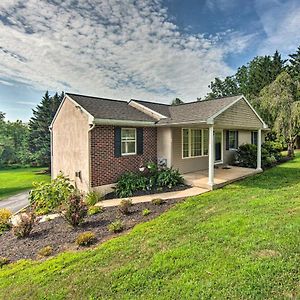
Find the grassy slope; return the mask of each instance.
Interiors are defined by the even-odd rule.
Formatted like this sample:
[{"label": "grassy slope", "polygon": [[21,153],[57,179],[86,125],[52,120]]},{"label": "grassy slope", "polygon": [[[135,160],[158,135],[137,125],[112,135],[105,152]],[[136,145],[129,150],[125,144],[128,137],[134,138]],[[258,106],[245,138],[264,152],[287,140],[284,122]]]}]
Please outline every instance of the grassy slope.
[{"label": "grassy slope", "polygon": [[201,299],[288,299],[299,296],[299,287],[300,201],[300,156],[295,160],[256,176],[213,192],[189,199],[153,221],[136,226],[130,233],[104,243],[94,250],[74,253],[65,253],[43,262],[35,262],[25,261],[5,267],[0,272],[0,299]]},{"label": "grassy slope", "polygon": [[50,176],[42,174],[35,174],[40,171],[45,169],[43,168],[22,168],[18,169],[9,169],[0,171],[0,200],[2,199],[18,193],[19,192],[32,188],[32,181],[46,181],[50,180]]}]

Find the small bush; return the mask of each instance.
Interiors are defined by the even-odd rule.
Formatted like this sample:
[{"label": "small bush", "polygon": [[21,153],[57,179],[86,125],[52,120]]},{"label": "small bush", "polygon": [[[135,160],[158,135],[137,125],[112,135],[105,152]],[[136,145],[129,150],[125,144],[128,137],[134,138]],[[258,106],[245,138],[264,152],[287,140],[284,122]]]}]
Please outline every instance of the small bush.
[{"label": "small bush", "polygon": [[136,190],[138,190],[139,186],[139,185],[143,184],[138,180],[143,181],[139,178],[143,178],[143,176],[135,174],[131,172],[126,172],[128,173],[125,173],[119,178],[115,187],[115,192],[117,196],[122,198],[125,197],[131,197]]},{"label": "small bush", "polygon": [[63,216],[66,221],[72,226],[75,227],[81,224],[83,221],[87,214],[87,207],[82,198],[82,195],[77,191],[74,192],[74,193],[70,195],[65,204],[63,210]]},{"label": "small bush", "polygon": [[96,237],[94,233],[89,231],[82,233],[77,236],[76,241],[75,241],[78,246],[88,246],[94,244],[96,241]]},{"label": "small bush", "polygon": [[103,207],[101,206],[90,206],[88,209],[88,215],[90,216],[104,212],[103,211]]},{"label": "small bush", "polygon": [[124,227],[122,222],[119,220],[117,220],[108,225],[108,229],[110,232],[117,233],[123,231]]},{"label": "small bush", "polygon": [[152,211],[148,209],[144,209],[142,212],[143,217],[144,216],[148,216],[151,212]]},{"label": "small bush", "polygon": [[132,200],[130,199],[122,199],[118,207],[120,212],[123,214],[127,215],[130,214],[130,208],[133,204],[132,205]]},{"label": "small bush", "polygon": [[85,198],[85,203],[89,206],[93,206],[97,203],[102,200],[102,198],[101,194],[95,191],[92,191],[88,193],[87,194]]},{"label": "small bush", "polygon": [[0,268],[1,268],[6,265],[10,263],[10,260],[8,258],[4,257],[0,257]]},{"label": "small bush", "polygon": [[34,213],[32,212],[28,212],[30,213],[22,213],[16,217],[12,227],[13,231],[13,234],[18,238],[24,238],[29,236],[32,230],[36,220],[36,217]]},{"label": "small bush", "polygon": [[38,255],[43,257],[47,257],[51,255],[53,253],[53,249],[50,245],[45,247],[44,247],[38,251]]},{"label": "small bush", "polygon": [[11,211],[5,208],[1,209],[0,210],[0,234],[4,231],[9,230],[11,226],[10,220],[12,215]]},{"label": "small bush", "polygon": [[164,200],[159,198],[155,199],[152,199],[151,202],[152,204],[157,205],[162,205],[164,202]]},{"label": "small bush", "polygon": [[171,168],[167,168],[160,170],[157,176],[157,185],[160,187],[166,187],[171,188],[178,185],[183,183],[183,178],[179,172],[178,170],[175,170]]},{"label": "small bush", "polygon": [[34,183],[34,189],[30,193],[29,198],[30,204],[34,206],[36,211],[36,214],[40,215],[49,213],[53,211],[64,203],[69,196],[71,195],[74,190],[74,186],[70,182],[69,178],[60,173],[58,176],[49,183],[45,182]]}]

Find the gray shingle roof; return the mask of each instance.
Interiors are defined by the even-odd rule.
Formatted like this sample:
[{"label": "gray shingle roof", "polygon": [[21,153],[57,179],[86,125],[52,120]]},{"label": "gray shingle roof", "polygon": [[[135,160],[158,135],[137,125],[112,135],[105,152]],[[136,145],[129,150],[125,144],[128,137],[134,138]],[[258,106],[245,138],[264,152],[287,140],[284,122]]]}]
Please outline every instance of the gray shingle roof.
[{"label": "gray shingle roof", "polygon": [[176,123],[197,122],[206,121],[207,119],[223,109],[241,97],[241,95],[235,96],[222,98],[211,100],[206,100],[183,104],[175,106],[169,106],[170,117],[166,119],[161,119],[157,124],[171,124]]},{"label": "gray shingle roof", "polygon": [[131,100],[140,104],[158,113],[167,117],[171,117],[169,107],[170,109],[170,105],[166,104],[152,102],[140,100],[131,99]]},{"label": "gray shingle roof", "polygon": [[69,93],[65,93],[88,112],[96,119],[108,119],[121,120],[140,121],[144,121],[155,122],[156,120],[131,106],[126,101],[101,98],[94,97],[75,94]]}]

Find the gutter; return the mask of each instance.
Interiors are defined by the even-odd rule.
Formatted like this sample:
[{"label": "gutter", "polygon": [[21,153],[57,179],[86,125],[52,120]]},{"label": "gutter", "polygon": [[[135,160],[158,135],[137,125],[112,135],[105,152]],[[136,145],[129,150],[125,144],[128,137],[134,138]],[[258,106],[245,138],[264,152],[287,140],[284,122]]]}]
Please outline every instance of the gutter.
[{"label": "gutter", "polygon": [[93,124],[96,125],[108,125],[121,126],[125,125],[132,126],[140,126],[147,127],[147,126],[151,127],[156,125],[155,122],[143,121],[136,121],[126,120],[108,119],[94,119]]}]

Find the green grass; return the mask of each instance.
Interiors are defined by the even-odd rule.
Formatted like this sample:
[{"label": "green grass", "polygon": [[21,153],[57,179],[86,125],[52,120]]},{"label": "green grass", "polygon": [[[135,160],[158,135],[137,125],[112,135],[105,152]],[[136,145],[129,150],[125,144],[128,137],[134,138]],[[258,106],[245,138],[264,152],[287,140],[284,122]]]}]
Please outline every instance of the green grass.
[{"label": "green grass", "polygon": [[0,171],[0,200],[8,197],[28,189],[32,188],[32,181],[50,181],[50,176],[46,174],[37,174],[42,171],[46,168],[19,168],[17,169],[6,169]]},{"label": "green grass", "polygon": [[0,299],[182,299],[299,299],[300,279],[300,255],[299,251],[300,239],[300,159],[299,154],[296,159],[260,174],[216,191],[188,199],[152,221],[137,226],[129,233],[104,243],[94,250],[63,253],[44,262],[22,261],[2,268],[0,272]]}]

